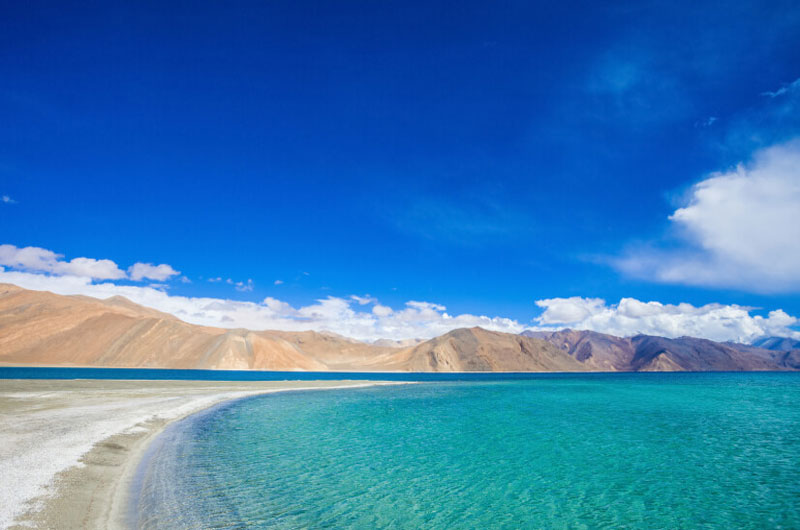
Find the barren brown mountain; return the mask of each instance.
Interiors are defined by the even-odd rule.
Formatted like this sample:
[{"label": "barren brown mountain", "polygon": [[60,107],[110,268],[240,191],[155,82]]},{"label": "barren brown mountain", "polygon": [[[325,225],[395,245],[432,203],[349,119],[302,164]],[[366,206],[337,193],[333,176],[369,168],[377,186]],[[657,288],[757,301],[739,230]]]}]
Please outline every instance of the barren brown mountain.
[{"label": "barren brown mountain", "polygon": [[566,329],[555,332],[541,332],[525,331],[524,335],[543,339],[558,347],[582,363],[588,370],[607,371],[739,371],[794,370],[800,368],[800,350],[774,351],[748,345],[716,342],[710,340],[691,337],[682,337],[674,339],[645,335],[623,338],[590,331],[579,331]]},{"label": "barren brown mountain", "polygon": [[551,344],[543,340],[512,334],[489,331],[481,328],[455,330],[404,351],[397,357],[400,362],[398,368],[414,371],[581,371],[587,370],[581,363]]},{"label": "barren brown mountain", "polygon": [[81,296],[62,296],[46,292],[26,290],[4,283],[0,288],[0,363],[35,365],[229,369],[297,370],[502,371],[574,371],[582,369],[582,365],[547,342],[511,334],[490,332],[479,328],[457,330],[427,342],[409,341],[413,346],[402,347],[403,342],[393,343],[394,347],[368,344],[331,333],[308,331],[301,332],[232,330],[188,324],[170,315],[140,306],[120,297],[102,300]]},{"label": "barren brown mountain", "polygon": [[488,331],[480,328],[459,329],[427,341],[380,341],[369,344],[326,332],[249,331],[192,325],[171,315],[141,306],[119,296],[103,300],[82,296],[62,296],[47,292],[26,290],[10,284],[0,284],[0,365],[81,366],[217,369],[380,371],[637,371],[664,370],[783,370],[800,368],[800,350],[772,351],[751,346],[726,344],[691,338],[670,339],[640,335],[632,338],[621,338],[588,331],[530,332],[520,335]]},{"label": "barren brown mountain", "polygon": [[188,324],[170,315],[140,306],[120,297],[103,300],[80,296],[61,296],[46,292],[24,290],[4,283],[0,288],[0,360],[3,364],[224,369],[312,370],[351,369],[371,361],[379,361],[385,350],[335,336],[312,332],[254,332],[240,329],[232,330]]},{"label": "barren brown mountain", "polygon": [[635,349],[630,339],[589,331],[579,331],[567,329],[553,332],[540,332],[524,331],[523,335],[544,340],[559,348],[583,364],[585,370],[602,371],[617,371],[628,370],[635,355]]}]

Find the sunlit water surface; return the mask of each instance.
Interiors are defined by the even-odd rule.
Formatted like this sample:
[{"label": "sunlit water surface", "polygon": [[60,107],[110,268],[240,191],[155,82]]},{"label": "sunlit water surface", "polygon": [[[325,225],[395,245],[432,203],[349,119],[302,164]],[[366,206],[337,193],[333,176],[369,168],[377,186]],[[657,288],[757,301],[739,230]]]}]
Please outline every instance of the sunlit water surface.
[{"label": "sunlit water surface", "polygon": [[431,383],[362,389],[283,393],[248,399],[217,407],[172,425],[156,440],[140,466],[131,507],[131,524],[143,528],[291,528],[348,527],[371,528],[620,528],[800,528],[800,374],[761,373],[725,374],[591,374],[505,382]]}]

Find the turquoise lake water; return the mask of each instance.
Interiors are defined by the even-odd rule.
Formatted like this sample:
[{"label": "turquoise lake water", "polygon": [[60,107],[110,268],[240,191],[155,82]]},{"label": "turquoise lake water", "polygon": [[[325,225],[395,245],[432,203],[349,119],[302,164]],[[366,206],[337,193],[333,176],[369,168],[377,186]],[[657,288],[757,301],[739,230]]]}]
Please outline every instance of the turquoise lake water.
[{"label": "turquoise lake water", "polygon": [[131,523],[146,528],[800,528],[800,374],[774,373],[573,375],[520,381],[445,382],[375,388],[274,394],[221,405],[174,424],[157,438],[140,466],[131,507]]},{"label": "turquoise lake water", "polygon": [[57,380],[72,379],[115,380],[177,380],[200,381],[306,381],[329,380],[403,381],[408,382],[453,381],[500,381],[554,378],[559,378],[570,374],[556,373],[507,372],[341,372],[230,370],[164,369],[143,368],[87,368],[65,367],[0,367],[0,379],[53,379]]}]

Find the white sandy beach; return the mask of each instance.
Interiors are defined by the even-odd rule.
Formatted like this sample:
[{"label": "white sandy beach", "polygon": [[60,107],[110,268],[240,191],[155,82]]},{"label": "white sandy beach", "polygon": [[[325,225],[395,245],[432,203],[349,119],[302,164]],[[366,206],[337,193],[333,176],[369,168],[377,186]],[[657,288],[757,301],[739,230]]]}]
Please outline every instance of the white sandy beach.
[{"label": "white sandy beach", "polygon": [[287,390],[320,389],[363,386],[376,383],[328,381],[222,382],[178,381],[40,380],[3,380],[0,384],[0,488],[0,528],[28,527],[51,528],[114,528],[124,525],[124,509],[129,481],[147,443],[170,422],[223,401],[251,395]]}]

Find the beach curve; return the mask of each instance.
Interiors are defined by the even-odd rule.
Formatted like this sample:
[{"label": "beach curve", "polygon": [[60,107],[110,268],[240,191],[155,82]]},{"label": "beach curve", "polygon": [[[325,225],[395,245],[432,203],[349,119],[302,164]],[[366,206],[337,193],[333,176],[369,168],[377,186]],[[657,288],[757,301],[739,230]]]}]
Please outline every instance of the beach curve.
[{"label": "beach curve", "polygon": [[0,489],[4,502],[0,512],[0,528],[126,528],[130,486],[139,462],[150,443],[170,424],[224,402],[273,392],[351,388],[397,383],[353,381],[270,381],[248,382],[76,380],[6,380],[0,394],[0,418],[4,427],[0,434],[0,471],[6,478]]}]

